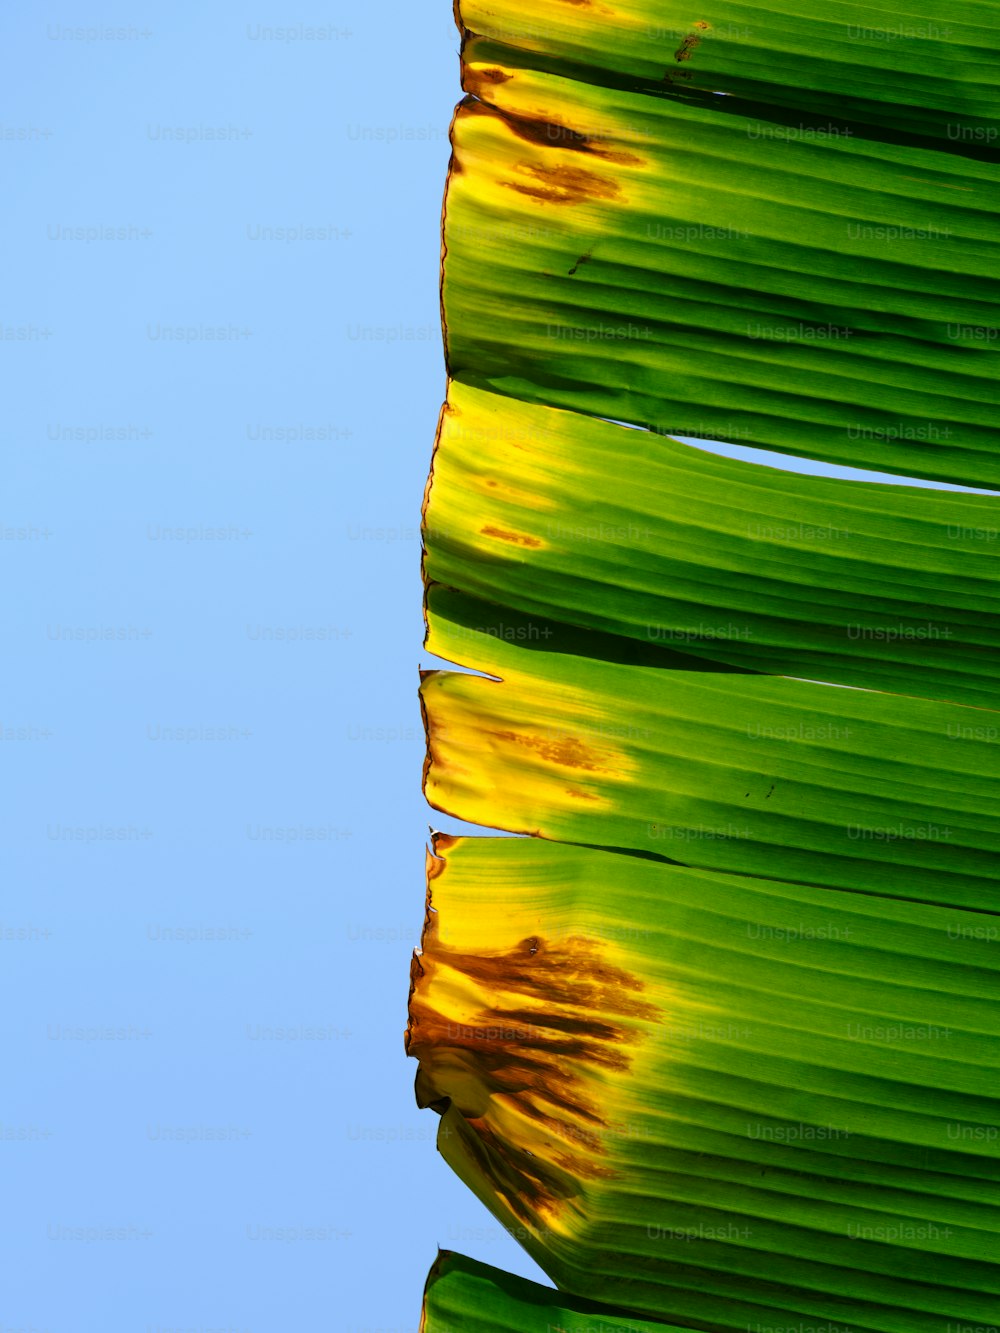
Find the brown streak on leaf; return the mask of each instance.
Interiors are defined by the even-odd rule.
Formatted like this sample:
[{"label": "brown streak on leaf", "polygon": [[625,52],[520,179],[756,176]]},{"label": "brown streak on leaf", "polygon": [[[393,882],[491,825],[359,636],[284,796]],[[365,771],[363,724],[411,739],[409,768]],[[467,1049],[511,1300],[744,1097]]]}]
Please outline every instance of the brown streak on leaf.
[{"label": "brown streak on leaf", "polygon": [[528,185],[510,183],[509,187],[528,196],[555,203],[579,203],[591,199],[616,199],[620,194],[620,187],[617,182],[583,168],[566,165],[545,165],[530,163],[522,163],[516,168],[523,174],[532,176],[538,184]]},{"label": "brown streak on leaf", "polygon": [[603,5],[596,5],[593,0],[560,0],[560,2],[581,8],[586,8],[591,9],[600,14],[611,16],[615,15],[616,11],[611,7]]},{"label": "brown streak on leaf", "polygon": [[481,101],[466,106],[464,115],[469,116],[492,116],[500,118],[515,135],[524,141],[543,148],[554,148],[583,153],[622,164],[641,165],[645,160],[635,154],[606,146],[602,138],[579,131],[559,122],[548,120],[543,116],[532,116],[515,112],[508,108],[500,108],[489,102]]},{"label": "brown streak on leaf", "polygon": [[500,529],[490,524],[480,529],[480,534],[528,547],[539,547],[543,544],[539,539],[526,535]]},{"label": "brown streak on leaf", "polygon": [[702,38],[694,33],[684,39],[674,55],[675,60],[679,61],[686,61],[690,59],[694,49],[701,43]]},{"label": "brown streak on leaf", "polygon": [[518,744],[535,751],[544,759],[569,768],[582,769],[593,772],[608,771],[599,761],[598,754],[575,737],[564,737],[557,740],[507,731],[491,733],[499,739],[512,744]]},{"label": "brown streak on leaf", "polygon": [[596,137],[587,135],[555,122],[513,116],[506,114],[504,118],[518,137],[543,147],[553,147],[590,154],[606,160],[630,164],[641,164],[642,159],[633,154],[604,147]]},{"label": "brown streak on leaf", "polygon": [[642,165],[644,160],[635,154],[621,150],[615,150],[599,148],[593,148],[593,152],[604,160],[625,165]]},{"label": "brown streak on leaf", "polygon": [[525,141],[545,147],[555,147],[584,152],[593,151],[589,137],[560,123],[514,114],[508,111],[503,113],[504,119],[516,135]]}]

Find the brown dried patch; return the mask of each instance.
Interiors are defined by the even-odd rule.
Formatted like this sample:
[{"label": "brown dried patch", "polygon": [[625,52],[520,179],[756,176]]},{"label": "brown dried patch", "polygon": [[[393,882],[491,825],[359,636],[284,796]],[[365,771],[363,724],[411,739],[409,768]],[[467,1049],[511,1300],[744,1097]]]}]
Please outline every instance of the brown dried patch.
[{"label": "brown dried patch", "polygon": [[700,20],[695,22],[693,26],[697,28],[703,30],[711,29],[711,25],[708,21]]},{"label": "brown dried patch", "polygon": [[478,68],[467,65],[463,67],[463,86],[466,92],[474,96],[481,98],[488,89],[504,83],[513,78],[513,74],[496,67]]},{"label": "brown dried patch", "polygon": [[701,45],[701,39],[698,34],[693,32],[690,37],[685,37],[683,41],[674,53],[674,60],[690,60],[695,47]]},{"label": "brown dried patch", "polygon": [[[459,1114],[462,1136],[482,1170],[521,1221],[539,1221],[579,1190],[581,1182],[614,1174],[606,1162],[609,1121],[587,1085],[589,1073],[627,1074],[642,1033],[640,1023],[658,1020],[661,1010],[642,998],[643,980],[602,958],[603,944],[579,936],[551,942],[536,934],[503,952],[471,954],[450,948],[439,941],[437,917],[429,911],[420,955],[412,963],[407,1052],[421,1061],[417,1079],[417,1104]],[[482,996],[489,1005],[464,1011],[455,996]]]},{"label": "brown dried patch", "polygon": [[544,147],[558,147],[574,151],[591,151],[591,141],[586,135],[560,123],[505,112],[504,117],[513,132],[521,139]]},{"label": "brown dried patch", "polygon": [[615,181],[583,168],[566,165],[545,165],[521,162],[516,168],[520,173],[534,178],[535,184],[510,183],[508,187],[528,196],[555,203],[578,203],[593,199],[615,199],[622,193],[619,184]]},{"label": "brown dried patch", "polygon": [[608,147],[604,139],[575,130],[563,124],[538,118],[518,115],[506,111],[501,113],[513,132],[525,141],[544,147],[554,147],[596,156],[605,160],[629,164],[641,164],[643,159],[634,154]]},{"label": "brown dried patch", "polygon": [[541,540],[527,535],[500,529],[490,524],[480,529],[481,534],[527,547],[540,547],[542,544]]},{"label": "brown dried patch", "polygon": [[515,112],[508,108],[501,108],[490,102],[481,100],[463,105],[464,117],[498,117],[512,133],[524,141],[543,148],[555,148],[592,155],[607,161],[631,165],[642,165],[645,160],[636,154],[608,146],[608,141],[614,139],[612,134],[594,135],[576,130],[560,122],[548,120],[541,116],[532,116]]},{"label": "brown dried patch", "polygon": [[489,733],[506,742],[521,745],[534,751],[546,760],[566,767],[594,772],[603,772],[607,771],[597,752],[575,737],[567,736],[554,739],[506,731]]}]

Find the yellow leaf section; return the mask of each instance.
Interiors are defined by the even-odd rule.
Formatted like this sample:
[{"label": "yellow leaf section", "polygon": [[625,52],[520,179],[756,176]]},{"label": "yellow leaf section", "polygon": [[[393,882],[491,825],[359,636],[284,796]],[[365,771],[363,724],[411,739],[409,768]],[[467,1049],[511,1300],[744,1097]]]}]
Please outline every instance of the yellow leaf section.
[{"label": "yellow leaf section", "polygon": [[[566,557],[592,532],[607,541],[616,535],[614,524],[566,524],[564,491],[583,496],[593,484],[593,468],[579,465],[579,418],[576,414],[524,404],[515,399],[488,395],[451,379],[438,428],[432,466],[423,507],[425,543],[457,541],[464,552],[475,550],[491,558],[530,564],[535,551],[554,549]],[[629,521],[618,526],[616,534],[634,549],[641,530]],[[532,522],[522,515],[525,531],[514,532],[509,524],[511,507],[527,511]]]},{"label": "yellow leaf section", "polygon": [[[464,820],[545,837],[560,837],[559,812],[580,807],[614,809],[613,791],[620,784],[628,787],[637,765],[630,755],[614,742],[615,720],[596,706],[593,696],[569,686],[531,678],[532,716],[547,718],[544,725],[532,723],[518,706],[519,693],[475,675],[432,671],[424,673],[421,691],[427,737],[424,784],[426,798],[439,810],[462,808]],[[517,780],[517,808],[544,811],[550,816],[529,827],[516,827],[510,796],[510,783]],[[455,626],[441,655],[461,661]],[[488,648],[476,657],[475,666],[488,673],[494,670]],[[469,629],[470,648],[478,649],[483,634]],[[529,624],[518,631],[546,633],[549,627]],[[433,625],[426,643],[430,651],[438,653]],[[484,731],[483,718],[490,718],[492,726]],[[507,671],[507,680],[517,680],[517,674]],[[494,692],[487,703],[484,691]]]},{"label": "yellow leaf section", "polygon": [[[477,397],[451,379],[447,399],[441,411],[423,507],[424,540],[447,539],[453,524],[427,518],[433,490],[446,506],[460,506],[462,541],[485,553],[496,553],[510,558],[513,545],[521,556],[551,546],[548,537],[551,524],[543,526],[541,515],[558,507],[555,500],[541,492],[550,486],[551,461],[539,455],[537,421],[514,400],[502,400],[502,411],[484,412]],[[511,505],[538,512],[541,521],[531,531],[512,531],[501,510]],[[485,449],[503,447],[502,467],[485,465],[470,468],[468,460],[478,458]],[[583,473],[565,455],[566,472]],[[456,468],[451,459],[463,459],[463,469]]]},{"label": "yellow leaf section", "polygon": [[[516,137],[524,142],[546,148],[558,148],[571,155],[564,162],[578,166],[591,159],[595,165],[601,162],[633,167],[648,166],[643,150],[656,142],[651,130],[637,126],[633,118],[610,112],[606,105],[596,106],[579,95],[574,81],[541,76],[530,70],[470,60],[463,63],[463,81],[465,89],[485,105],[467,107],[470,114],[481,113],[488,107],[501,110]],[[619,188],[615,183],[609,194],[617,195]]]},{"label": "yellow leaf section", "polygon": [[438,833],[427,861],[427,911],[421,947],[412,964],[406,1051],[419,1060],[417,1103],[437,1109],[443,1117],[439,1140],[442,1152],[467,1183],[504,1218],[536,1235],[555,1237],[571,1233],[578,1210],[574,1203],[592,1182],[614,1176],[607,1149],[626,1107],[626,1079],[639,1048],[662,1020],[662,1011],[649,997],[626,947],[588,933],[553,931],[555,893],[549,882],[515,888],[505,879],[494,896],[483,892],[483,883],[461,871],[462,840]]},{"label": "yellow leaf section", "polygon": [[648,21],[648,14],[631,0],[613,5],[603,0],[462,0],[457,9],[460,19],[460,26],[496,41],[530,49],[544,49],[555,34],[564,39],[575,39],[583,48],[593,48],[595,41],[595,23],[634,28]]},{"label": "yellow leaf section", "polygon": [[[644,177],[653,184],[653,164],[649,154],[656,144],[663,116],[657,107],[641,126],[632,116],[603,104],[571,81],[520,69],[472,63],[465,65],[465,83],[476,99],[467,99],[457,110],[454,132],[454,166],[450,177],[448,207],[452,211],[461,198],[461,218],[469,227],[469,242],[476,240],[468,205],[478,205],[495,228],[497,219],[522,216],[526,226],[538,227],[540,209],[558,236],[567,205],[583,205],[573,209],[573,236],[580,236],[581,220],[590,217],[595,241],[608,230],[600,225],[605,206],[633,208],[637,187]],[[446,243],[458,235],[446,218]]]}]

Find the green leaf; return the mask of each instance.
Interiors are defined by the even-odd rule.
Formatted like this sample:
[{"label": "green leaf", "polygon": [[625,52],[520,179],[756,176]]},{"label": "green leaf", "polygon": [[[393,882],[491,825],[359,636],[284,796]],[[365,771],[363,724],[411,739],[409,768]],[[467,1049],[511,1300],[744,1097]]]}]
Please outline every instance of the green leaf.
[{"label": "green leaf", "polygon": [[[426,517],[426,577],[527,613],[558,614],[563,620],[755,670],[933,697],[994,708],[1000,705],[1000,521],[995,498],[798,475],[718,457],[669,439],[565,412],[518,402],[454,383],[439,432]],[[969,718],[969,734],[1000,741],[1000,719]]]},{"label": "green leaf", "polygon": [[480,1333],[678,1333],[670,1325],[639,1319],[590,1302],[568,1299],[553,1290],[445,1250],[441,1252],[430,1272],[424,1298],[422,1333],[460,1333],[473,1328]]},{"label": "green leaf", "polygon": [[427,797],[436,808],[466,820],[564,841],[628,850],[699,866],[992,912],[1000,909],[1000,745],[974,730],[996,714],[951,705],[775,677],[702,669],[651,664],[658,649],[636,645],[647,664],[609,659],[620,641],[503,609],[442,588],[429,590],[429,648],[439,656],[468,664],[501,678],[498,682],[467,674],[431,672],[421,685],[428,730]]},{"label": "green leaf", "polygon": [[782,124],[769,108],[708,95],[695,102],[577,81],[514,64],[476,64],[474,45],[466,60],[466,86],[477,95],[460,106],[453,128],[454,156],[446,200],[444,294],[449,368],[455,378],[518,398],[654,428],[664,434],[735,440],[832,462],[986,487],[1000,485],[995,429],[1000,398],[1000,165],[976,160],[949,144],[899,143],[842,119],[835,99],[823,124]]},{"label": "green leaf", "polygon": [[439,1146],[446,1159],[564,1290],[650,1316],[738,1333],[763,1325],[798,1327],[821,1318],[858,1330],[944,1330],[946,1320],[988,1321],[1000,1298],[1000,1106],[995,1095],[1000,1064],[1000,975],[996,968],[998,919],[742,876],[721,875],[533,839],[439,838],[429,859],[429,912],[420,955],[414,961],[408,1050],[419,1059],[418,1100],[442,1113]]},{"label": "green leaf", "polygon": [[1000,116],[1000,40],[995,3],[927,1],[918,8],[885,0],[876,7],[842,2],[765,4],[710,0],[694,9],[672,0],[461,0],[458,19],[467,37],[464,54],[467,65],[502,52],[510,58],[589,81],[695,98],[717,90],[771,108],[840,116],[868,127],[933,138],[968,152],[995,147]]},{"label": "green leaf", "polygon": [[408,1051],[420,1060],[416,1097],[441,1112],[440,1152],[564,1290],[652,1316],[734,1330],[773,1320],[823,1316],[858,1329],[940,1329],[930,1316],[987,1320],[1000,1295],[1000,1106],[995,1097],[1000,1060],[1000,975],[996,971],[997,918],[697,870],[528,838],[438,838],[429,861],[429,919],[413,973]]}]

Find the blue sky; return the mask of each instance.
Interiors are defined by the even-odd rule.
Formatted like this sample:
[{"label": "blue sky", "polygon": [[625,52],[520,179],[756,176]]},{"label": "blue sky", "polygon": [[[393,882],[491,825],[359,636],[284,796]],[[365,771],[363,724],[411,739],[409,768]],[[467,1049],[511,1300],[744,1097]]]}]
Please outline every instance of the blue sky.
[{"label": "blue sky", "polygon": [[0,1026],[6,1055],[0,1117],[5,1287],[0,1333],[415,1331],[424,1277],[439,1243],[524,1274],[540,1274],[434,1152],[435,1115],[417,1111],[402,1046],[409,958],[421,925],[427,810],[418,792],[423,743],[415,691],[421,652],[418,511],[444,379],[438,327],[438,222],[458,64],[450,4],[283,10],[181,1],[77,13],[65,2],[0,18],[3,290],[2,650],[7,667],[0,747],[8,784],[0,819],[6,869],[0,929]]},{"label": "blue sky", "polygon": [[[532,1265],[435,1154],[436,1115],[417,1111],[402,1047],[409,961],[423,915],[423,846],[430,814],[421,800],[419,506],[444,379],[438,331],[438,223],[458,65],[449,4],[365,11],[176,3],[80,11],[63,2],[0,19],[3,289],[3,652],[4,874],[0,1024],[6,1056],[0,1118],[5,1287],[0,1328],[72,1333],[229,1329],[248,1333],[417,1328],[423,1282],[439,1242],[528,1273]],[[265,36],[279,25],[325,27],[326,39]],[[355,337],[361,327],[404,331],[395,341]]]}]

